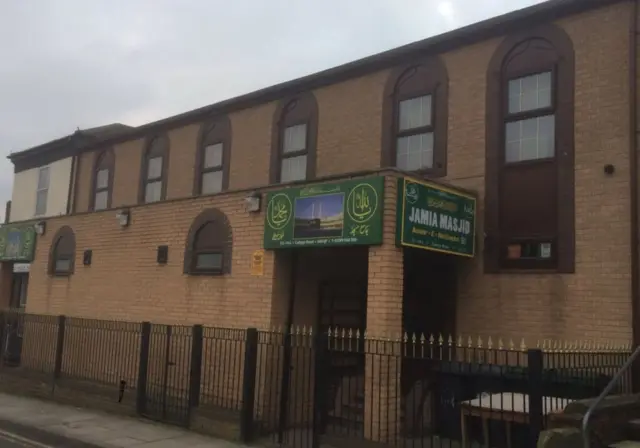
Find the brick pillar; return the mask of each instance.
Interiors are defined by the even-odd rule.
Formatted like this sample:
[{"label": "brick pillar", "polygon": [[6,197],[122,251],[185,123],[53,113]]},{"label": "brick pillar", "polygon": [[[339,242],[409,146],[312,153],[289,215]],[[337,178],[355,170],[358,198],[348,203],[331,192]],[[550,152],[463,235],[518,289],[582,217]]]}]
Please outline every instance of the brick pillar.
[{"label": "brick pillar", "polygon": [[0,262],[0,310],[9,308],[11,299],[13,272],[13,262]]},{"label": "brick pillar", "polygon": [[385,184],[384,219],[383,245],[369,248],[367,315],[367,330],[365,380],[365,435],[367,439],[388,444],[396,442],[399,432],[401,401],[400,379],[401,373],[401,349],[403,290],[403,251],[395,246],[397,180],[393,177],[387,177]]}]

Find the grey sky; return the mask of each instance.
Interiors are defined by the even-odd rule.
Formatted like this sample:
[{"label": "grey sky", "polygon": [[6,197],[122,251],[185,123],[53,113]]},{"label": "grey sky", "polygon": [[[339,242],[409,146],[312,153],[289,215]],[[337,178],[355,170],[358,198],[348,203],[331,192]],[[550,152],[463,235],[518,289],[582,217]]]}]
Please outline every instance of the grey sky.
[{"label": "grey sky", "polygon": [[257,0],[45,0],[0,0],[0,146],[0,205],[10,198],[13,170],[4,155],[60,137],[75,130],[115,122],[137,125],[182,112],[283,81],[301,76],[434,35],[493,16],[537,3],[542,0]]}]

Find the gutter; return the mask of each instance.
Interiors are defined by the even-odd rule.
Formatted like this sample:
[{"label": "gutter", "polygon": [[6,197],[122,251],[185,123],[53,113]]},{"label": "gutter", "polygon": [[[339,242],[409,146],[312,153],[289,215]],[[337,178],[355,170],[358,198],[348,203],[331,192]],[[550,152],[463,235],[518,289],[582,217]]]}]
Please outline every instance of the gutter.
[{"label": "gutter", "polygon": [[[638,0],[632,0],[630,31],[629,58],[629,93],[630,103],[629,120],[630,130],[629,134],[630,166],[630,195],[631,227],[630,231],[631,253],[631,294],[633,346],[640,346],[640,243],[639,226],[640,218],[639,214],[640,208],[639,204],[640,188],[638,176],[638,140],[639,130],[637,124],[637,78],[638,74],[637,67],[638,43]],[[635,362],[632,369],[632,385],[635,392],[640,391],[640,363]]]}]

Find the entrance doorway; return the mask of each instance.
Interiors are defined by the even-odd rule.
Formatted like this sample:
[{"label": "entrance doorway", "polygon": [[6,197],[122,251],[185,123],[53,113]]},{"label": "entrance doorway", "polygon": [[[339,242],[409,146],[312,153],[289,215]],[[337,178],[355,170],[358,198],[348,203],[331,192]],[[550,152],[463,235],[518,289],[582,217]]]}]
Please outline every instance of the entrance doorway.
[{"label": "entrance doorway", "polygon": [[[404,248],[403,322],[403,326],[408,338],[407,351],[408,355],[403,358],[401,384],[403,399],[403,431],[407,437],[423,436],[424,431],[429,432],[441,417],[438,414],[438,404],[441,400],[437,379],[437,361],[431,362],[427,356],[411,356],[411,353],[424,353],[424,345],[432,341],[439,345],[441,339],[444,344],[448,344],[449,337],[455,338],[456,324],[457,268],[457,257],[430,251],[410,248]],[[411,348],[414,334],[417,347]]]},{"label": "entrance doorway", "polygon": [[[323,433],[362,432],[363,419],[365,359],[364,348],[364,336],[367,314],[368,247],[341,247],[337,248],[298,249],[292,259],[295,264],[291,281],[292,294],[287,325],[299,333],[300,328],[313,328],[313,335],[322,335],[323,347],[300,346],[300,339],[294,336],[292,344],[285,344],[281,390],[286,398],[281,401],[286,404],[281,408],[280,424],[281,440],[287,439],[289,432],[302,423],[312,425],[315,418],[320,420],[315,429]],[[313,412],[306,412],[305,408],[297,409],[290,408],[290,404],[305,400],[307,393],[313,398],[314,381],[322,381],[322,402],[312,403]],[[323,361],[316,366],[317,348],[323,352]]]}]

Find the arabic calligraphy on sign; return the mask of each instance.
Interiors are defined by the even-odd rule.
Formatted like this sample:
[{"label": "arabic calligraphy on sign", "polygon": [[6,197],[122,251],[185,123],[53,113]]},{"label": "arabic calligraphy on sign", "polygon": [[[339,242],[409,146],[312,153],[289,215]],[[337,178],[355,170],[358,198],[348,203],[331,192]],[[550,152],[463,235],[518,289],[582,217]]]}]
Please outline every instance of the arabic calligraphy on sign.
[{"label": "arabic calligraphy on sign", "polygon": [[352,220],[357,223],[364,223],[370,220],[376,212],[378,207],[378,195],[375,189],[368,183],[361,183],[352,189],[347,198],[347,212]]},{"label": "arabic calligraphy on sign", "polygon": [[270,201],[267,207],[267,220],[268,224],[272,229],[277,230],[283,229],[289,222],[291,220],[293,207],[289,197],[285,194],[276,194]]}]

